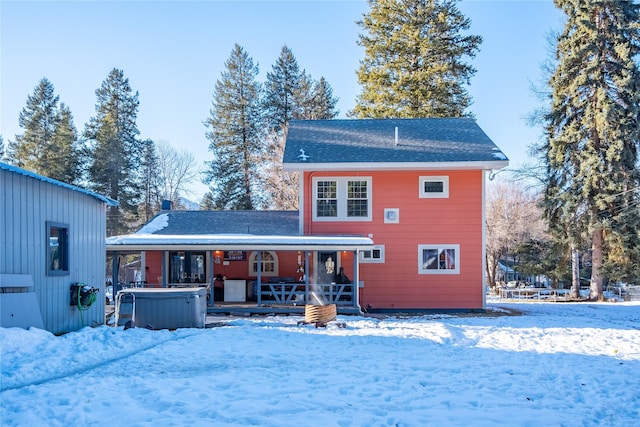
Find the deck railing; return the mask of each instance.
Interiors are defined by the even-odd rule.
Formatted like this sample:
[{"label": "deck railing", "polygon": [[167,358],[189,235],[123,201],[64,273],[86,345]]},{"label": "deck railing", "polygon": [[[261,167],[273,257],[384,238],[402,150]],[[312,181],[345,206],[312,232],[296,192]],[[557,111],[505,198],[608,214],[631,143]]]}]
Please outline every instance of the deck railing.
[{"label": "deck railing", "polygon": [[356,300],[355,293],[355,287],[353,283],[343,284],[335,284],[337,283],[323,284],[285,283],[262,283],[259,290],[260,294],[259,302],[263,304],[291,304],[295,305],[314,304],[332,304],[350,306],[354,305]]}]

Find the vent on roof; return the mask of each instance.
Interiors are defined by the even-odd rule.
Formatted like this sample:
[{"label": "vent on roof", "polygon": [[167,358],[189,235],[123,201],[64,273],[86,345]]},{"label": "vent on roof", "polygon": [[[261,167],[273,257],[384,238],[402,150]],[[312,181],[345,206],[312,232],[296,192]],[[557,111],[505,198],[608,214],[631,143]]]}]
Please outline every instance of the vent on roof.
[{"label": "vent on roof", "polygon": [[308,160],[310,156],[306,155],[304,149],[300,149],[300,154],[297,156],[300,161],[304,162]]}]

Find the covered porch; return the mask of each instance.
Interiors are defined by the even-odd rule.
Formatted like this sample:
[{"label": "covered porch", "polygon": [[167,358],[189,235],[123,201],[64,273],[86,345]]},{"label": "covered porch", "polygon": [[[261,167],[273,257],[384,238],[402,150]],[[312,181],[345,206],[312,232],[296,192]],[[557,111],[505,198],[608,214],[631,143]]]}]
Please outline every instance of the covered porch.
[{"label": "covered porch", "polygon": [[[354,236],[280,236],[246,235],[172,235],[132,234],[124,236],[115,236],[107,239],[107,256],[110,263],[114,298],[119,289],[129,287],[148,287],[160,289],[206,287],[208,314],[302,314],[307,304],[335,304],[339,314],[361,314],[359,303],[359,266],[360,251],[373,249],[373,241],[369,238]],[[138,254],[140,261],[139,280],[132,282],[123,281],[122,267],[124,255]],[[218,288],[220,282],[216,280],[222,278],[222,289]]]}]

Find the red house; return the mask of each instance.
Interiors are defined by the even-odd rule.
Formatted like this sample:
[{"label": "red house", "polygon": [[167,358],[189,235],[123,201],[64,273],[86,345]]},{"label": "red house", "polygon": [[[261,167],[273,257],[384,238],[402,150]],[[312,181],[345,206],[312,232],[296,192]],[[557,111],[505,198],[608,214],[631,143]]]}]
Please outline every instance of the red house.
[{"label": "red house", "polygon": [[[283,160],[284,170],[300,172],[299,212],[253,211],[165,212],[148,224],[147,229],[132,235],[107,239],[107,249],[113,253],[140,249],[145,252],[145,274],[161,286],[170,286],[183,271],[172,267],[182,256],[182,269],[190,269],[188,282],[196,279],[191,270],[196,269],[199,282],[211,287],[217,274],[225,275],[230,286],[244,287],[242,302],[255,299],[257,308],[308,303],[317,298],[354,310],[405,312],[435,309],[483,309],[485,304],[484,265],[484,194],[486,173],[508,166],[508,159],[471,118],[391,119],[290,121]],[[216,299],[209,311],[215,311]]]}]

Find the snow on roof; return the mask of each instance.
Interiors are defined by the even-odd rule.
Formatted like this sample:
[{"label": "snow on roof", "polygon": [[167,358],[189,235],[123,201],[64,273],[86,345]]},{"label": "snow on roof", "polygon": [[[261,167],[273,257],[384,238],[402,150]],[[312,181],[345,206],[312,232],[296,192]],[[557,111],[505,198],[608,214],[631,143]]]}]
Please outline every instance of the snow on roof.
[{"label": "snow on roof", "polygon": [[320,247],[324,249],[347,250],[365,249],[374,246],[371,238],[356,236],[285,236],[273,235],[225,234],[181,235],[160,235],[136,233],[134,234],[109,237],[106,241],[107,250],[112,251],[122,250],[167,249],[175,249],[179,247],[199,248],[234,249],[240,250],[271,249],[291,250],[298,249],[302,246],[307,247]]},{"label": "snow on roof", "polygon": [[32,172],[15,166],[0,162],[0,169],[1,169],[26,176],[45,182],[65,188],[91,196],[100,200],[110,206],[118,206],[119,202],[110,198],[88,190],[66,183],[50,178]]},{"label": "snow on roof", "polygon": [[167,213],[164,213],[157,216],[151,221],[140,229],[134,234],[151,234],[157,231],[161,230],[165,228],[169,225],[169,217]]}]

